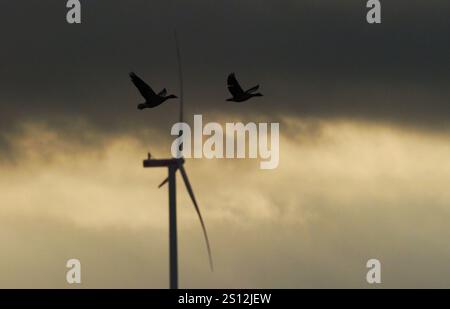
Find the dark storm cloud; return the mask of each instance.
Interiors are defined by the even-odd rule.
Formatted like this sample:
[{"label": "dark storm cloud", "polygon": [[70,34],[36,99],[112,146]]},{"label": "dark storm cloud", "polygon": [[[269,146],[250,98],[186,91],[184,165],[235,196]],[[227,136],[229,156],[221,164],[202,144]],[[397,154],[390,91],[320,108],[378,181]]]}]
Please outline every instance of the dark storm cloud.
[{"label": "dark storm cloud", "polygon": [[[450,51],[450,6],[448,1],[383,1],[382,25],[367,25],[365,1],[342,1],[338,4],[330,1],[115,1],[83,1],[83,24],[69,26],[65,21],[65,0],[28,1],[1,1],[0,98],[0,127],[3,132],[26,120],[43,120],[62,128],[69,119],[84,119],[109,133],[149,126],[167,129],[176,117],[176,103],[166,104],[153,112],[139,113],[135,106],[141,99],[127,77],[129,70],[135,70],[158,90],[165,87],[174,92],[178,92],[173,35],[173,29],[177,27],[181,38],[186,81],[186,101],[190,112],[237,113],[246,116],[257,113],[273,117],[284,115],[323,117],[353,117],[387,121],[418,126],[447,126],[450,112],[450,62],[448,58]],[[223,101],[228,95],[225,85],[226,75],[234,70],[243,84],[250,85],[260,82],[265,98],[245,105],[234,106]]]}]

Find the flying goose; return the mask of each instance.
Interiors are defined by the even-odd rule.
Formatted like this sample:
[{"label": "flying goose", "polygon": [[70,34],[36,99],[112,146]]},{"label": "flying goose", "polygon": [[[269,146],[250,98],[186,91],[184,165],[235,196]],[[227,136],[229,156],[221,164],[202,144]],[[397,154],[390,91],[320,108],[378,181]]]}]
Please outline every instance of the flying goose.
[{"label": "flying goose", "polygon": [[253,87],[245,91],[242,89],[237,80],[234,73],[231,73],[228,77],[227,81],[228,85],[228,89],[230,93],[231,93],[233,97],[229,99],[226,100],[228,101],[239,102],[243,102],[248,100],[253,97],[259,97],[264,96],[260,93],[253,93],[259,89],[259,85]]},{"label": "flying goose", "polygon": [[167,100],[174,98],[178,96],[172,95],[167,96],[167,91],[165,88],[157,94],[153,91],[151,87],[146,83],[138,76],[132,72],[129,74],[133,83],[137,88],[146,101],[138,105],[138,109],[142,110],[146,108],[153,108],[161,104]]}]

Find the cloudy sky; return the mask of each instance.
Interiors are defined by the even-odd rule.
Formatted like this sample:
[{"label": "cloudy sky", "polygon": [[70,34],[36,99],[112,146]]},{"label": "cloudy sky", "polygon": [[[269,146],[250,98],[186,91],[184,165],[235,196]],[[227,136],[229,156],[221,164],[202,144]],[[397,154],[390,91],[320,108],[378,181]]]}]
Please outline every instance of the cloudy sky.
[{"label": "cloudy sky", "polygon": [[[381,260],[383,287],[448,287],[450,283],[450,246],[450,194],[447,188],[450,180],[450,41],[450,2],[443,0],[409,0],[383,1],[381,25],[367,25],[365,1],[286,0],[170,1],[82,1],[82,25],[67,25],[65,1],[48,0],[0,1],[0,38],[0,236],[2,247],[0,258],[0,287],[69,288],[65,281],[66,260],[77,257],[82,263],[82,288],[164,288],[168,286],[167,191],[156,188],[167,171],[142,169],[142,160],[150,149],[158,157],[169,155],[171,141],[170,130],[177,117],[178,101],[171,101],[152,110],[138,111],[135,106],[142,101],[127,75],[134,70],[155,88],[179,94],[173,31],[177,29],[180,37],[185,77],[186,121],[192,123],[193,114],[202,114],[205,121],[230,122],[245,121],[280,122],[280,167],[271,171],[261,171],[257,160],[189,160],[186,166],[206,220],[216,265],[214,273],[209,272],[201,230],[185,190],[179,185],[178,204],[179,214],[180,286],[185,287],[261,288],[370,287],[365,280],[367,259],[376,258]],[[264,96],[241,105],[227,102],[226,76],[233,71],[245,87],[259,83]]]}]

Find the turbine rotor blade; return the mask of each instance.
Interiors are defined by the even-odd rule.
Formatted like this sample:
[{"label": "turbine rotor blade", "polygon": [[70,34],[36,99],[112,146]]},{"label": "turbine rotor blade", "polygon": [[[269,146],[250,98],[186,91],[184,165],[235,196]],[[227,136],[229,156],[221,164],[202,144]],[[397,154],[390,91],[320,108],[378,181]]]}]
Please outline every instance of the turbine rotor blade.
[{"label": "turbine rotor blade", "polygon": [[206,242],[209,259],[211,269],[213,272],[213,263],[211,251],[208,237],[206,228],[198,205],[192,188],[190,183],[186,172],[183,165],[181,164],[180,163],[179,168],[183,179],[188,192],[194,205],[200,221],[203,231],[204,237]]},{"label": "turbine rotor blade", "polygon": [[[178,66],[179,88],[180,93],[179,104],[180,102],[179,121],[181,123],[183,123],[183,119],[184,107],[183,108],[184,102],[184,95],[183,76],[182,63],[180,47],[180,43],[179,43],[177,31],[175,29],[174,34],[175,42],[176,46],[177,62]],[[183,152],[184,143],[180,143],[178,150],[178,154],[182,154]],[[180,131],[179,136],[180,138],[182,130]]]},{"label": "turbine rotor blade", "polygon": [[166,182],[167,184],[169,180],[168,176],[166,179],[162,181],[158,187],[159,188],[160,188],[166,184]]}]

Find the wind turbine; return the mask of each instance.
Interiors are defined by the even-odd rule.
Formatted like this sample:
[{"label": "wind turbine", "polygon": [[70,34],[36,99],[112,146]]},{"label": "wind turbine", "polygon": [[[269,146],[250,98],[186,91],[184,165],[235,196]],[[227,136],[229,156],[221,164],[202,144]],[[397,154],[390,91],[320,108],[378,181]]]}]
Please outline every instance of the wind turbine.
[{"label": "wind turbine", "polygon": [[[181,143],[178,148],[178,158],[162,159],[152,159],[150,153],[147,159],[143,161],[144,168],[163,167],[168,167],[168,177],[159,185],[159,189],[167,183],[169,186],[169,248],[170,256],[169,260],[170,270],[170,289],[178,289],[178,268],[177,235],[176,197],[176,172],[179,170],[189,195],[193,203],[201,224],[207,248],[210,266],[211,270],[213,270],[213,264],[211,251],[208,237],[206,227],[191,185],[184,167],[185,160],[182,156],[183,144]],[[180,123],[183,123],[183,78],[179,43],[176,31],[175,32],[175,39],[177,56],[180,91],[180,111],[179,115]]]}]

